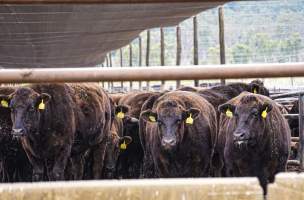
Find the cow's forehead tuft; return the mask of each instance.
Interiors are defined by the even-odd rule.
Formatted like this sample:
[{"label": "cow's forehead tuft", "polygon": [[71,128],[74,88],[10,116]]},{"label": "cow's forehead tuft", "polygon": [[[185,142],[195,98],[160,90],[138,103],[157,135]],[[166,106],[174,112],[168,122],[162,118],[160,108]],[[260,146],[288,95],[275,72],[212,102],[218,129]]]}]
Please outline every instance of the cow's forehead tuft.
[{"label": "cow's forehead tuft", "polygon": [[21,101],[23,102],[28,100],[32,98],[30,97],[36,96],[33,94],[36,94],[35,91],[30,88],[20,88],[18,89],[17,89],[15,93],[14,98],[17,101]]},{"label": "cow's forehead tuft", "polygon": [[258,101],[257,97],[254,95],[246,95],[244,96],[240,99],[240,103],[243,104],[257,103]]},{"label": "cow's forehead tuft", "polygon": [[175,101],[171,100],[168,100],[160,103],[160,107],[164,108],[171,107],[177,107],[178,105],[179,104]]},{"label": "cow's forehead tuft", "polygon": [[26,96],[30,95],[33,91],[32,89],[28,88],[20,88],[16,90],[16,95]]}]

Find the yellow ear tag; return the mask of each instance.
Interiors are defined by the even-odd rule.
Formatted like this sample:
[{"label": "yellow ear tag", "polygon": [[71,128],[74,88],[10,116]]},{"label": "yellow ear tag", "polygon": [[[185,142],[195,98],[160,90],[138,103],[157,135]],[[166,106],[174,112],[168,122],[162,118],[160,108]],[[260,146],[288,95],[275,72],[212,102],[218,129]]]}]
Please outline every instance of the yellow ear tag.
[{"label": "yellow ear tag", "polygon": [[45,109],[45,105],[43,101],[44,100],[42,100],[38,107],[39,110],[44,110]]},{"label": "yellow ear tag", "polygon": [[266,118],[268,113],[267,112],[268,107],[266,107],[266,109],[262,112],[261,116],[263,116],[261,117],[265,119]]},{"label": "yellow ear tag", "polygon": [[255,94],[257,94],[257,89],[255,87],[253,90],[254,95]]},{"label": "yellow ear tag", "polygon": [[152,122],[156,122],[156,120],[154,116],[150,115],[149,118],[150,121]]},{"label": "yellow ear tag", "polygon": [[6,100],[2,100],[1,102],[1,106],[7,108],[8,108],[8,102]]},{"label": "yellow ear tag", "polygon": [[120,148],[121,150],[125,150],[127,147],[127,143],[126,145],[125,140],[121,145],[120,143]]},{"label": "yellow ear tag", "polygon": [[190,115],[186,120],[186,124],[191,124],[192,126],[194,119],[193,121],[192,114],[190,114]]},{"label": "yellow ear tag", "polygon": [[122,119],[126,116],[125,115],[121,110],[120,112],[118,112],[116,116],[121,119]]},{"label": "yellow ear tag", "polygon": [[233,115],[232,111],[228,108],[226,111],[226,113],[225,113],[227,117],[232,118],[233,116]]}]

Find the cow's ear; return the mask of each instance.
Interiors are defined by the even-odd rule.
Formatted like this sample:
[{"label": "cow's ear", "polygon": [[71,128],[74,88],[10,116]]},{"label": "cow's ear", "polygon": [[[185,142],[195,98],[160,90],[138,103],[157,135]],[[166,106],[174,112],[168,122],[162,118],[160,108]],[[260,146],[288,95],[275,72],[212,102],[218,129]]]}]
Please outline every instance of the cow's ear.
[{"label": "cow's ear", "polygon": [[37,97],[36,102],[36,108],[37,106],[39,110],[44,110],[46,106],[46,104],[50,101],[51,97],[49,94],[45,93],[42,93]]},{"label": "cow's ear", "polygon": [[260,94],[260,85],[256,83],[250,83],[249,86],[250,91],[249,92],[256,94]]},{"label": "cow's ear", "polygon": [[218,111],[224,114],[229,118],[232,118],[234,114],[235,110],[235,106],[231,104],[227,103],[225,104],[223,104],[218,107]]},{"label": "cow's ear", "polygon": [[182,117],[184,121],[185,119],[187,125],[188,124],[193,124],[194,121],[197,117],[198,119],[199,113],[200,115],[200,110],[196,108],[190,108],[190,109],[183,111]]},{"label": "cow's ear", "polygon": [[12,95],[0,95],[0,107],[7,108],[9,108],[11,97],[12,99]]},{"label": "cow's ear", "polygon": [[129,111],[129,107],[124,105],[119,105],[115,107],[115,116],[121,119],[125,118],[125,114]]},{"label": "cow's ear", "polygon": [[123,150],[127,149],[127,146],[132,142],[132,138],[129,136],[124,136],[120,138],[119,141],[119,146],[121,150]]},{"label": "cow's ear", "polygon": [[148,110],[142,112],[141,115],[142,119],[145,121],[153,122],[157,122],[157,113],[152,112],[149,108]]},{"label": "cow's ear", "polygon": [[271,103],[267,102],[266,102],[262,105],[261,105],[259,110],[260,112],[261,117],[265,119],[266,118],[267,118],[268,113],[271,112],[271,111],[273,107]]}]

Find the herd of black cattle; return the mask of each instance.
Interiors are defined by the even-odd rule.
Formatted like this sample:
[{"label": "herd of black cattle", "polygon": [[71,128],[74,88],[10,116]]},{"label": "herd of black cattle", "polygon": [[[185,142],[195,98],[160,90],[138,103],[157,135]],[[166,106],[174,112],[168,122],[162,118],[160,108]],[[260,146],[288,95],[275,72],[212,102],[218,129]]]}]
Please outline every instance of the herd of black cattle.
[{"label": "herd of black cattle", "polygon": [[275,174],[285,170],[290,150],[290,128],[282,113],[286,112],[285,108],[269,98],[269,92],[260,81],[256,80],[248,84],[242,83],[234,83],[224,86],[219,86],[208,88],[197,88],[185,87],[174,91],[154,92],[132,92],[124,94],[108,94],[96,84],[35,84],[17,87],[0,87],[0,160],[1,182],[7,182],[104,179],[121,178],[198,177],[257,176],[266,194],[267,182],[273,182]]}]

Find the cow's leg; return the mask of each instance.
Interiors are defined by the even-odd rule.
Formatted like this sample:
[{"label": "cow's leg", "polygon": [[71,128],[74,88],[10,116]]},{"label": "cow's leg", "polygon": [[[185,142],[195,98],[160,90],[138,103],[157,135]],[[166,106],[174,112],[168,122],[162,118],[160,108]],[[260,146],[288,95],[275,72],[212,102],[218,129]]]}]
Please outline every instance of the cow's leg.
[{"label": "cow's leg", "polygon": [[153,160],[152,155],[146,150],[144,154],[143,163],[143,167],[142,178],[158,178],[156,177],[156,173],[155,166]]},{"label": "cow's leg", "polygon": [[64,173],[67,163],[68,159],[70,155],[70,150],[71,152],[70,146],[65,146],[67,147],[63,147],[63,149],[60,154],[55,156],[53,166],[49,174],[49,179],[52,181],[64,180]]},{"label": "cow's leg", "polygon": [[35,158],[32,156],[28,156],[29,160],[32,165],[33,169],[32,177],[32,181],[43,181],[44,179],[44,161],[40,159]]},{"label": "cow's leg", "polygon": [[103,140],[100,144],[96,145],[93,149],[93,164],[92,168],[93,174],[93,179],[101,179],[102,177],[102,173],[104,165],[104,160],[106,151],[107,143],[106,145],[106,140]]},{"label": "cow's leg", "polygon": [[73,155],[70,159],[71,163],[70,161],[71,178],[70,176],[69,179],[74,180],[81,180],[83,179],[84,169],[84,158],[82,154],[76,154],[78,155]]}]

